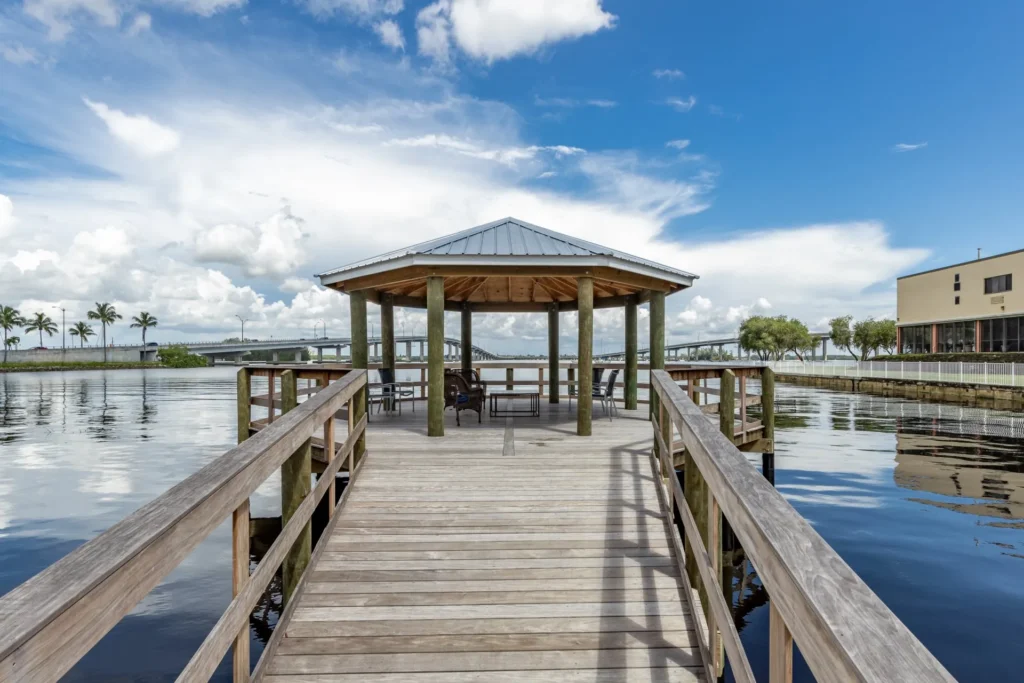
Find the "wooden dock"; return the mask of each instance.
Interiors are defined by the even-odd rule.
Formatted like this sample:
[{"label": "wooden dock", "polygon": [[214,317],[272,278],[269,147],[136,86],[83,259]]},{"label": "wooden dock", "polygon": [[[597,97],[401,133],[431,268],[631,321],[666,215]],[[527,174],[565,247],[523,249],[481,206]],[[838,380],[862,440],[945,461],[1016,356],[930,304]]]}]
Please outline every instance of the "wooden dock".
[{"label": "wooden dock", "polygon": [[650,457],[650,428],[646,411],[621,411],[615,422],[597,419],[591,439],[575,437],[575,414],[564,404],[544,405],[541,418],[463,420],[463,427],[447,429],[445,438],[427,439],[424,415],[373,416],[368,438],[375,445],[313,560],[292,607],[281,620],[264,680],[287,683],[311,680],[441,682],[488,681],[695,681],[705,677],[677,558],[666,530],[666,512],[657,492]]}]

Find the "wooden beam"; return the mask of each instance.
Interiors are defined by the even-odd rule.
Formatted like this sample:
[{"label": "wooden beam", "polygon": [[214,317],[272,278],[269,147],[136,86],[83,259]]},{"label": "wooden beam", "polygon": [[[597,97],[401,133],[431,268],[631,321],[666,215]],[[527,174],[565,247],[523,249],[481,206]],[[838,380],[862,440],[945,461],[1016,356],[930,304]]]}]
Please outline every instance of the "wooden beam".
[{"label": "wooden beam", "polygon": [[559,358],[560,354],[559,339],[559,313],[557,304],[551,303],[548,309],[548,340],[549,372],[548,383],[549,403],[556,405],[559,401]]},{"label": "wooden beam", "polygon": [[[350,301],[350,356],[353,369],[367,369],[368,363],[367,316],[365,294],[361,292],[353,292],[349,295]],[[357,461],[362,457],[365,451],[365,437],[360,437],[352,457]],[[355,415],[356,419],[366,413],[367,406],[364,392],[361,406],[357,400]]]},{"label": "wooden beam", "polygon": [[578,346],[579,390],[577,398],[577,435],[582,436],[590,436],[592,432],[592,386],[593,378],[592,367],[593,345],[593,282],[591,277],[579,277],[577,281],[578,292],[577,297],[579,306],[578,321]]},{"label": "wooden beam", "polygon": [[464,376],[468,377],[472,369],[473,354],[472,349],[472,311],[468,303],[463,305],[461,313],[461,366]]},{"label": "wooden beam", "polygon": [[444,436],[444,278],[433,276],[427,279],[428,318],[427,323],[428,349],[428,437]]},{"label": "wooden beam", "polygon": [[381,360],[383,368],[394,370],[395,366],[395,345],[394,322],[393,295],[389,294],[384,294],[381,298],[380,306],[381,326],[381,341],[382,347]]},{"label": "wooden beam", "polygon": [[[293,454],[281,465],[281,493],[282,525],[286,526],[311,489],[311,442],[307,438]],[[310,525],[308,521],[282,563],[282,587],[283,603],[288,604],[291,600],[298,582],[309,563],[312,542]],[[297,380],[293,371],[287,369],[282,375],[282,410],[285,414],[297,407]]]},{"label": "wooden beam", "polygon": [[638,352],[637,325],[638,308],[636,297],[629,297],[625,305],[625,358],[624,401],[626,410],[633,410],[637,408],[637,380],[638,374],[637,370]]},{"label": "wooden beam", "polygon": [[[658,291],[651,291],[650,316],[649,365],[650,370],[664,370],[665,338],[665,293]],[[657,395],[652,393],[650,405],[651,414],[657,414]]]}]

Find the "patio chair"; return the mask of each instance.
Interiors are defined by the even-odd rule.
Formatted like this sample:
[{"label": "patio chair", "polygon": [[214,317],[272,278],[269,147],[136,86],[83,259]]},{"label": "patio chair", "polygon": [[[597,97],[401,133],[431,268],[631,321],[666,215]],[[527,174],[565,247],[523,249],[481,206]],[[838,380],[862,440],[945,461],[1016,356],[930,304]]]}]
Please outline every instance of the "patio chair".
[{"label": "patio chair", "polygon": [[598,386],[594,387],[592,395],[593,399],[600,400],[602,407],[611,421],[613,413],[617,415],[617,405],[614,400],[614,386],[620,370],[616,369],[610,373],[607,383],[604,387]]},{"label": "patio chair", "polygon": [[[414,396],[414,390],[410,388],[405,388],[395,381],[395,369],[383,368],[378,371],[380,382],[380,393],[372,397],[371,403],[378,404],[378,413],[381,409],[392,413],[396,408],[401,416],[401,399]],[[415,401],[412,401],[413,411],[415,413]]]},{"label": "patio chair", "polygon": [[[592,367],[592,388],[600,388],[602,376],[605,368],[601,367]],[[571,411],[573,399],[577,397],[577,385],[569,385],[568,389],[569,407]],[[596,393],[592,390],[592,395],[596,397]]]},{"label": "patio chair", "polygon": [[445,403],[445,409],[451,407],[455,408],[457,425],[461,426],[459,414],[462,410],[474,410],[478,412],[478,423],[482,421],[482,416],[485,400],[485,390],[481,387],[471,387],[461,373],[456,371],[446,371],[444,377],[445,387],[444,391]]},{"label": "patio chair", "polygon": [[481,380],[480,375],[477,369],[468,369],[470,370],[460,369],[452,372],[457,372],[461,374],[467,382],[471,388],[482,388],[486,394],[487,383]]}]

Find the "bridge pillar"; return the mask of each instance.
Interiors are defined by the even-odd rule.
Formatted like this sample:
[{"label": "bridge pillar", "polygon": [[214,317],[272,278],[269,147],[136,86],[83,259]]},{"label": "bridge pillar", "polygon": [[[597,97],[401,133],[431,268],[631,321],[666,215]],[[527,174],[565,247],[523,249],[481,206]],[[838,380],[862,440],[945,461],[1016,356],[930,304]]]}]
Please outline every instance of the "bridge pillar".
[{"label": "bridge pillar", "polygon": [[592,432],[592,403],[593,373],[592,369],[593,345],[593,279],[589,277],[577,277],[578,301],[578,363],[579,369],[577,401],[577,435],[582,436],[590,436]]},{"label": "bridge pillar", "polygon": [[335,347],[335,362],[341,362],[341,345],[339,345]]},{"label": "bridge pillar", "polygon": [[279,351],[273,351],[272,354],[272,362],[276,364],[277,363],[279,363]]},{"label": "bridge pillar", "polygon": [[827,343],[828,339],[823,337],[822,340],[822,360],[827,360]]},{"label": "bridge pillar", "polygon": [[412,354],[412,341],[406,341],[406,361],[411,361],[413,357]]},{"label": "bridge pillar", "polygon": [[548,382],[549,404],[559,404],[559,359],[560,355],[559,340],[559,317],[558,304],[554,302],[548,305],[548,337],[549,375]]},{"label": "bridge pillar", "polygon": [[419,345],[419,361],[422,362],[424,361],[424,342],[420,340]]},{"label": "bridge pillar", "polygon": [[319,363],[323,363],[323,347],[318,347],[317,350],[317,362]]},{"label": "bridge pillar", "polygon": [[624,402],[626,410],[635,410],[637,406],[637,372],[638,359],[637,355],[638,349],[637,325],[638,298],[634,295],[628,298],[625,307],[625,355]]},{"label": "bridge pillar", "polygon": [[427,321],[428,353],[428,436],[444,436],[444,430],[444,278],[439,276],[427,276],[427,304],[428,308]]},{"label": "bridge pillar", "polygon": [[464,376],[470,376],[472,369],[473,354],[472,335],[472,312],[468,302],[464,302],[461,311],[461,368]]},{"label": "bridge pillar", "polygon": [[294,354],[295,362],[297,363],[301,363],[302,361],[302,349],[301,348],[295,350],[295,356]]},{"label": "bridge pillar", "polygon": [[393,295],[389,294],[385,294],[381,296],[380,304],[381,312],[381,341],[382,349],[381,362],[383,367],[394,371],[395,367],[395,350],[394,327],[393,300]]}]

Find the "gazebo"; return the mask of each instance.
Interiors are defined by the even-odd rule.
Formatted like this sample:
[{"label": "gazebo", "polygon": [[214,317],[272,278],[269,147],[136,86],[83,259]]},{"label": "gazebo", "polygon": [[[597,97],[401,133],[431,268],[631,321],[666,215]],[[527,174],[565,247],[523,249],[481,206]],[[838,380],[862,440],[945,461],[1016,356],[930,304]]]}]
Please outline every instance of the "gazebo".
[{"label": "gazebo", "polygon": [[592,398],[593,312],[594,308],[625,307],[625,408],[637,408],[637,306],[650,302],[650,368],[664,368],[664,326],[665,296],[691,286],[698,276],[512,218],[506,218],[344,266],[318,275],[322,285],[349,294],[351,311],[351,356],[353,368],[367,368],[367,300],[381,307],[382,362],[385,367],[395,367],[394,305],[427,309],[428,379],[428,436],[444,435],[444,311],[461,312],[461,367],[469,371],[472,361],[472,313],[477,312],[548,312],[550,403],[558,403],[559,312],[577,310],[579,327],[577,433],[583,437],[591,434]]}]

